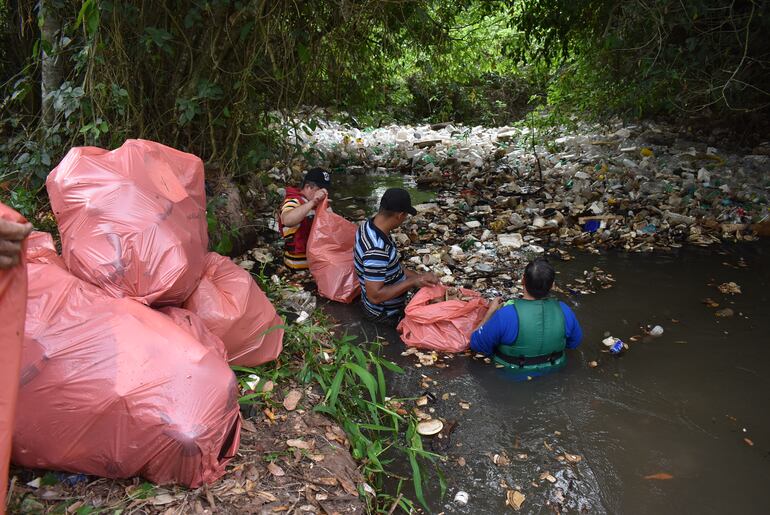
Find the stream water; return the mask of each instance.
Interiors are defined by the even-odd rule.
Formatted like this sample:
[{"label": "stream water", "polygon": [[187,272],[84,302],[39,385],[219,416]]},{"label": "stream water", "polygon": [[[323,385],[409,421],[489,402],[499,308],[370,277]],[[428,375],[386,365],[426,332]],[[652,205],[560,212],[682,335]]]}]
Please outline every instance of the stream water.
[{"label": "stream water", "polygon": [[[767,513],[764,494],[770,487],[770,376],[763,367],[770,363],[770,298],[770,244],[762,243],[708,249],[686,248],[671,254],[575,253],[573,260],[556,264],[561,284],[597,266],[615,276],[616,287],[569,300],[585,331],[581,347],[569,352],[569,364],[563,371],[526,382],[513,382],[493,366],[467,356],[454,356],[447,368],[415,367],[416,358],[400,356],[405,348],[394,329],[362,322],[358,305],[324,304],[324,308],[353,334],[370,341],[378,337],[386,338],[385,356],[405,368],[405,373],[391,377],[391,395],[419,397],[423,373],[435,380],[435,415],[457,423],[442,468],[448,481],[448,494],[440,500],[437,480],[425,492],[433,510],[448,513],[502,513],[511,509],[505,506],[506,487],[519,489],[526,496],[523,513],[552,513],[555,504],[571,512],[606,513]],[[339,192],[356,198],[334,204],[341,213],[363,208],[369,212],[384,187],[410,183],[399,176],[352,179],[356,189]],[[625,340],[640,333],[641,324],[659,324],[665,329],[663,336],[636,341],[619,359],[602,352],[605,332]],[[734,317],[718,318],[701,300],[709,296],[735,312]],[[743,293],[733,296],[721,294],[715,286],[728,280],[739,284]],[[582,457],[578,463],[561,463],[554,458],[564,452]],[[464,507],[452,501],[458,489],[468,492],[470,499]],[[496,466],[490,456],[504,453],[512,459],[510,465]],[[539,479],[544,472],[554,477],[555,483]],[[469,402],[470,409],[461,409],[459,401]],[[645,478],[662,473],[666,479]],[[599,364],[594,369],[587,364],[594,359]]]}]

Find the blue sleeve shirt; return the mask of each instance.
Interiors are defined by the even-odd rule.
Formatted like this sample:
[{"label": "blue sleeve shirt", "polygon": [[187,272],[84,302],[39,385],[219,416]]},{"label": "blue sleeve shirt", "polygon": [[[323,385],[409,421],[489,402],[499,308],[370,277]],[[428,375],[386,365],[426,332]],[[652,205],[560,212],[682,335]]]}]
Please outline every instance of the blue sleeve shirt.
[{"label": "blue sleeve shirt", "polygon": [[[501,344],[509,345],[514,343],[518,335],[519,324],[517,312],[512,304],[501,308],[481,327],[471,335],[470,347],[473,351],[489,355],[493,354],[495,347]],[[559,302],[565,319],[566,348],[571,349],[576,347],[582,342],[583,334],[580,325],[573,311],[564,302]]]}]

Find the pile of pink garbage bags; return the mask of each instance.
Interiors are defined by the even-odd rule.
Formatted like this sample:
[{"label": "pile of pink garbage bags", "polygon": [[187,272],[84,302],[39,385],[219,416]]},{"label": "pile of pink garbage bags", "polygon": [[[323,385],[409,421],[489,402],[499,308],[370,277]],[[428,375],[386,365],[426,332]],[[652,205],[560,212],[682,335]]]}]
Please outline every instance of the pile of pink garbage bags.
[{"label": "pile of pink garbage bags", "polygon": [[61,235],[62,253],[59,257],[50,234],[34,232],[27,241],[26,259],[28,291],[17,408],[13,434],[12,462],[25,467],[71,471],[113,478],[140,476],[157,483],[180,483],[194,488],[219,478],[238,449],[240,430],[237,381],[228,364],[255,366],[275,359],[282,350],[283,322],[250,274],[225,257],[207,251],[208,241],[203,163],[198,157],[146,140],[128,140],[114,152],[92,147],[73,148],[48,177],[46,185]]}]

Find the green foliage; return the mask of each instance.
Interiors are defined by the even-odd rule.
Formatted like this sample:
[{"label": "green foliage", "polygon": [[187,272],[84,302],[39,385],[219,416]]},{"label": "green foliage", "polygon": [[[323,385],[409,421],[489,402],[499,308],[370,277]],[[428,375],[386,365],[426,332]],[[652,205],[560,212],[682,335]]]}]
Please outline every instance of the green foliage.
[{"label": "green foliage", "polygon": [[228,226],[221,220],[217,216],[218,209],[227,201],[226,198],[219,196],[209,196],[207,202],[207,212],[206,212],[208,232],[210,240],[210,246],[213,251],[223,255],[228,255],[232,252],[235,239],[239,236],[239,231],[237,228]]},{"label": "green foliage", "polygon": [[770,41],[765,35],[770,27],[767,4],[751,0],[744,2],[728,2],[713,0],[690,2],[624,0],[619,2],[604,0],[582,0],[571,2],[560,0],[535,0],[514,13],[510,24],[522,31],[525,44],[514,53],[527,61],[546,61],[555,63],[553,77],[547,89],[549,104],[595,118],[606,118],[617,115],[633,118],[662,114],[675,116],[718,112],[751,113],[770,108],[770,74],[767,70]]},{"label": "green foliage", "polygon": [[[324,396],[322,401],[314,409],[332,418],[344,429],[350,442],[352,455],[361,465],[363,474],[378,494],[375,504],[369,507],[373,511],[389,508],[397,498],[384,490],[385,478],[396,476],[392,469],[407,461],[412,471],[412,488],[418,501],[427,507],[423,494],[427,468],[438,456],[422,448],[421,438],[416,431],[417,420],[412,414],[400,415],[392,405],[400,399],[390,399],[387,392],[386,373],[404,373],[401,368],[379,355],[381,348],[376,342],[362,348],[352,336],[336,337],[330,333],[329,324],[320,311],[313,314],[313,319],[302,324],[285,324],[283,359],[260,367],[234,367],[243,387],[250,374],[257,374],[262,386],[268,379],[281,384],[290,379],[307,384],[319,384]],[[273,404],[272,392],[261,392],[258,384],[255,393],[242,396],[241,403],[258,403]],[[265,277],[263,269],[257,278],[270,296],[278,294],[278,288],[283,289]],[[408,511],[414,506],[409,499],[402,497],[397,504]]]}]

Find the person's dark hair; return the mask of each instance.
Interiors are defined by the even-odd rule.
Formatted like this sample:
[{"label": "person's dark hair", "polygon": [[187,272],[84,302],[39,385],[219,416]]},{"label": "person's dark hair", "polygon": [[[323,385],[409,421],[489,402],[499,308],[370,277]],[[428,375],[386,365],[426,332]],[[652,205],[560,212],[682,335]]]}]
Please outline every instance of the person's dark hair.
[{"label": "person's dark hair", "polygon": [[546,259],[541,257],[530,262],[526,267],[524,272],[525,286],[528,293],[536,299],[540,299],[546,297],[549,293],[553,285],[555,277],[555,271],[552,265]]},{"label": "person's dark hair", "polygon": [[302,181],[300,188],[301,189],[308,185],[313,186],[320,188],[322,187],[313,181],[305,179],[305,180]]}]

